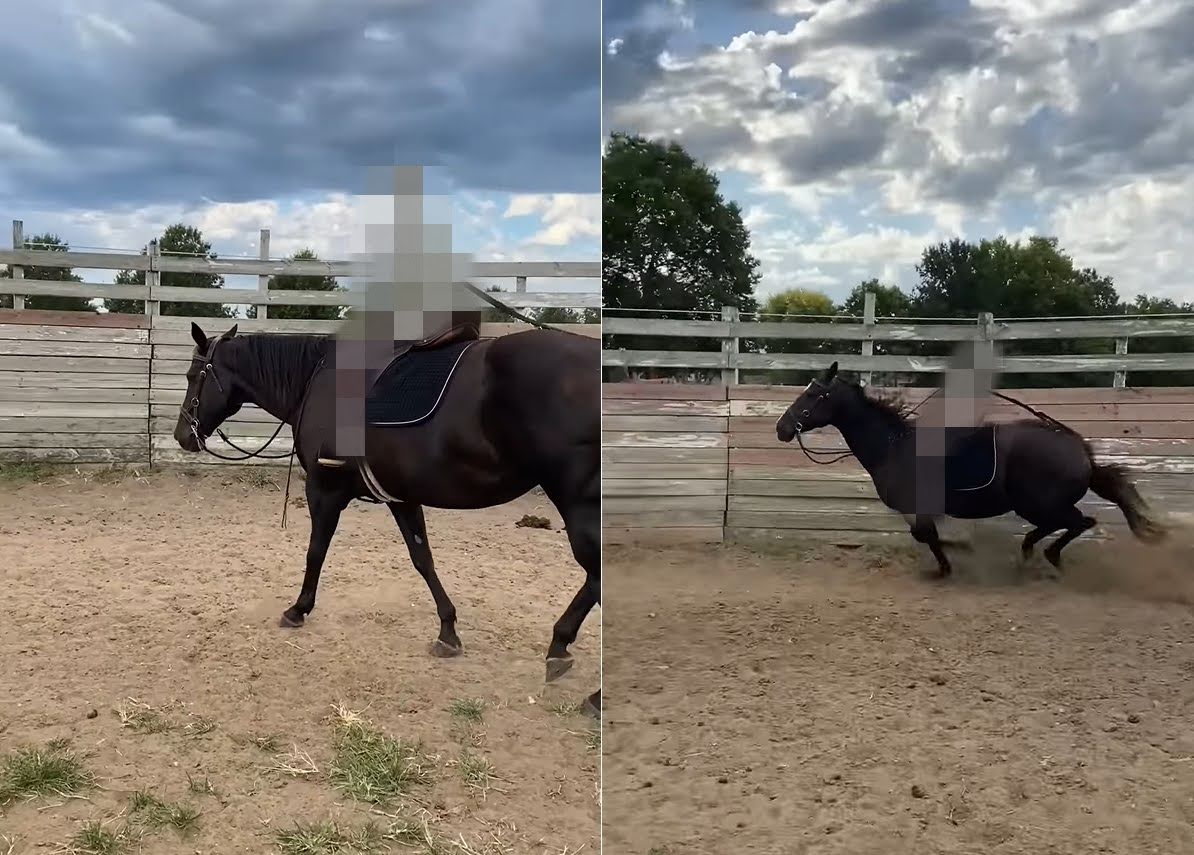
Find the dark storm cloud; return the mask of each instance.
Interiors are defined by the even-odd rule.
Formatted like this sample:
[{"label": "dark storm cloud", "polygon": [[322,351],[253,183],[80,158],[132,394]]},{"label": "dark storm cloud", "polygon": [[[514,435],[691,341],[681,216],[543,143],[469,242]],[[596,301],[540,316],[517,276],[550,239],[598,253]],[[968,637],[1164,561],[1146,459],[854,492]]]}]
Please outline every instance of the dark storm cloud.
[{"label": "dark storm cloud", "polygon": [[679,10],[668,0],[606,0],[602,3],[603,39],[606,47],[616,42],[616,50],[605,53],[603,69],[603,108],[612,107],[634,100],[663,74],[657,63],[657,58],[683,26]]},{"label": "dark storm cloud", "polygon": [[[132,2],[106,13],[136,40],[132,45],[78,16],[63,15],[60,31],[0,37],[8,71],[0,84],[0,122],[13,121],[24,135],[64,153],[60,162],[5,158],[0,167],[15,190],[13,204],[81,207],[195,201],[202,197],[231,201],[323,190],[359,191],[365,167],[381,164],[439,164],[448,168],[458,187],[515,192],[597,192],[600,85],[599,8],[592,0],[459,0],[449,3],[346,0],[336,8],[301,0],[257,3],[251,16],[231,0]],[[86,45],[64,49],[74,26],[90,34]]]}]

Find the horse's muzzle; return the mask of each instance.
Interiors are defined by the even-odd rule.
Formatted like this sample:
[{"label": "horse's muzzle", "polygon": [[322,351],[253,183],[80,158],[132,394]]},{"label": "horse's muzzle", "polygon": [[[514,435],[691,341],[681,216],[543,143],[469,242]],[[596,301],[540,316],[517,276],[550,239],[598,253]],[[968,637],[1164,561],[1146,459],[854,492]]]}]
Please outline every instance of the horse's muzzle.
[{"label": "horse's muzzle", "polygon": [[795,437],[801,426],[781,419],[776,422],[776,436],[779,441],[785,443],[790,443]]}]

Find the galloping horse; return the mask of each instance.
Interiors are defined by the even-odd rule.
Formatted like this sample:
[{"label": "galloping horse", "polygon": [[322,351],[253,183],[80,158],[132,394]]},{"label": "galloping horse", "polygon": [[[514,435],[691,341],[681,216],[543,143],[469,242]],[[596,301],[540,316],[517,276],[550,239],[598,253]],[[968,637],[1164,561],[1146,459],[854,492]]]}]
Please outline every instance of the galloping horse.
[{"label": "galloping horse", "polygon": [[820,379],[814,379],[775,423],[777,439],[785,444],[812,430],[832,425],[839,430],[852,454],[870,475],[880,499],[888,507],[906,516],[914,539],[928,546],[936,560],[942,579],[952,573],[936,525],[936,518],[981,519],[1013,512],[1035,527],[1022,539],[1022,560],[1030,558],[1036,543],[1060,529],[1064,532],[1043,551],[1048,561],[1060,571],[1061,549],[1097,523],[1075,506],[1088,490],[1121,508],[1132,533],[1140,540],[1157,543],[1167,532],[1153,517],[1122,466],[1095,462],[1092,448],[1081,435],[1050,417],[946,429],[944,454],[917,454],[917,424],[897,405],[869,396],[861,387],[836,376],[836,361]]},{"label": "galloping horse", "polygon": [[[354,498],[385,503],[398,525],[415,567],[425,580],[436,604],[440,627],[429,652],[441,658],[459,655],[463,648],[455,628],[457,610],[436,575],[422,508],[478,509],[507,503],[540,485],[563,518],[574,557],[586,573],[585,582],[555,625],[547,654],[547,680],[555,680],[572,666],[571,646],[591,608],[600,601],[600,405],[599,340],[548,328],[480,340],[475,325],[460,325],[430,340],[394,343],[393,361],[382,375],[406,372],[407,388],[433,402],[424,416],[380,425],[372,418],[366,420],[364,456],[338,455],[335,449],[337,396],[336,339],[310,335],[237,334],[237,326],[213,339],[192,323],[194,346],[187,391],[173,437],[185,451],[206,451],[206,439],[248,402],[292,427],[294,453],[306,474],[305,494],[312,524],[304,578],[297,600],[281,616],[281,626],[300,627],[314,607],[320,573],[341,513]],[[585,701],[590,714],[600,714],[600,688]],[[384,409],[395,401],[374,402]]]}]

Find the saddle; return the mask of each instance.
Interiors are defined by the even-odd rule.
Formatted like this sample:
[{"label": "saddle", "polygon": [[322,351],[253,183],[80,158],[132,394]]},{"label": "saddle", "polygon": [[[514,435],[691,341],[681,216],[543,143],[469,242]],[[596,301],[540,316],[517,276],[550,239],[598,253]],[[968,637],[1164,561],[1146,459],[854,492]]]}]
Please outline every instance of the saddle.
[{"label": "saddle", "polygon": [[946,428],[945,482],[947,490],[966,492],[982,489],[993,481],[998,463],[995,441],[996,426],[992,423],[964,428]]},{"label": "saddle", "polygon": [[[430,418],[437,408],[464,352],[480,339],[479,328],[473,323],[462,323],[422,340],[394,340],[392,353],[383,368],[369,379],[365,397],[365,416],[367,425],[393,428],[418,424]],[[341,467],[348,461],[337,457],[319,457],[320,466]]]}]

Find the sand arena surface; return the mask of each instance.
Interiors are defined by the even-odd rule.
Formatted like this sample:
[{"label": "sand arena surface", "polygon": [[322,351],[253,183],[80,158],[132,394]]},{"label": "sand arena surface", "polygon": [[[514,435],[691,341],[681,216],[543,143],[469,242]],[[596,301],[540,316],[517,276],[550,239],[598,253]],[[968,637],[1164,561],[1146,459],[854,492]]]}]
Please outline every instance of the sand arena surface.
[{"label": "sand arena surface", "polygon": [[[350,825],[389,821],[331,786],[333,704],[346,704],[388,735],[421,742],[434,759],[431,784],[418,787],[405,806],[428,820],[448,852],[529,853],[596,852],[598,837],[598,748],[590,720],[563,707],[593,692],[598,680],[600,609],[590,615],[573,650],[577,666],[558,683],[543,687],[543,659],[552,625],[583,580],[554,508],[539,494],[488,511],[426,511],[429,535],[441,579],[456,603],[465,655],[453,660],[432,659],[426,651],[439,626],[431,596],[410,562],[396,525],[386,509],[356,502],[345,512],[324,568],[316,608],[303,629],[283,630],[277,620],[299,591],[309,528],[305,507],[291,505],[287,530],[280,530],[281,491],[241,468],[195,477],[169,472],[116,480],[69,475],[31,484],[0,482],[0,567],[5,603],[0,629],[0,756],[26,745],[68,737],[100,784],[82,799],[41,799],[0,808],[0,852],[51,852],[91,819],[118,826],[136,789],[201,810],[198,830],[183,841],[170,827],[148,835],[140,843],[143,853],[275,853],[274,830],[334,817]],[[165,732],[144,733],[125,726],[116,712],[131,697],[148,705],[171,724]],[[464,748],[489,760],[493,770],[486,793],[465,784],[458,761]],[[295,747],[309,755],[318,772],[297,777],[268,769]],[[485,701],[482,723],[463,728],[448,710],[458,698]],[[525,513],[548,517],[551,531],[514,526]],[[216,794],[191,793],[189,780],[210,780]],[[297,477],[291,497],[303,495]]]},{"label": "sand arena surface", "polygon": [[942,585],[920,577],[932,560],[920,553],[773,548],[764,553],[738,548],[606,549],[605,567],[604,851],[609,855],[756,853],[871,855],[1072,855],[1194,852],[1194,553],[1187,538],[1158,550],[1127,542],[1071,545],[1065,581],[1010,580],[1013,555],[1005,549],[986,562],[958,557],[957,580]]}]

